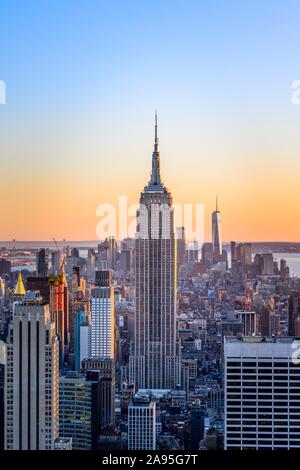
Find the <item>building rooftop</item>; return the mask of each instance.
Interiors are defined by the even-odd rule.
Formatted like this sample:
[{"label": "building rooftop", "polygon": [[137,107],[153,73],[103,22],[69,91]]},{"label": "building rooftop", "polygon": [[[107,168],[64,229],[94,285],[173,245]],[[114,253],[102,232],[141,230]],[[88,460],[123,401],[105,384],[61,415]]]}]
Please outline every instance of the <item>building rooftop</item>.
[{"label": "building rooftop", "polygon": [[254,344],[263,343],[271,343],[286,344],[290,344],[294,342],[295,341],[299,341],[300,343],[300,337],[285,337],[281,336],[273,337],[255,336],[247,337],[235,337],[231,336],[233,337],[226,337],[224,338],[224,342],[228,344],[236,343],[240,344],[241,343],[249,344],[254,343]]},{"label": "building rooftop", "polygon": [[147,407],[154,408],[155,406],[155,402],[151,400],[149,396],[135,396],[129,405],[129,407]]}]

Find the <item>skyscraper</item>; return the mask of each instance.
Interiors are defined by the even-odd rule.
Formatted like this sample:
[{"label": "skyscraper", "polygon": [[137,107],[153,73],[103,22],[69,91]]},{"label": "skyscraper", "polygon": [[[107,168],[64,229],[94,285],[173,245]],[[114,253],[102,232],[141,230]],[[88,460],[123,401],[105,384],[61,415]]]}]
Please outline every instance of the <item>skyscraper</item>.
[{"label": "skyscraper", "polygon": [[62,274],[49,277],[49,292],[50,300],[49,305],[50,309],[51,321],[55,321],[56,330],[59,339],[60,347],[60,361],[61,365],[67,360],[68,356],[69,325],[69,291],[64,271]]},{"label": "skyscraper", "polygon": [[156,403],[147,396],[145,397],[137,397],[129,404],[128,413],[128,450],[156,450]]},{"label": "skyscraper", "polygon": [[117,243],[114,237],[112,236],[110,236],[108,242],[109,243],[108,258],[110,268],[114,270],[116,269],[117,251]]},{"label": "skyscraper", "polygon": [[41,276],[44,277],[48,275],[48,270],[49,254],[49,250],[47,249],[41,248],[37,254],[36,268],[37,272],[37,276]]},{"label": "skyscraper", "polygon": [[10,326],[7,344],[7,364],[5,375],[6,414],[5,419],[5,448],[9,450],[53,450],[55,440],[58,436],[58,342],[55,332],[55,325],[50,320],[49,305],[40,305],[40,300],[34,293],[30,292],[15,306],[12,324]]},{"label": "skyscraper", "polygon": [[287,337],[256,337],[239,339],[231,337],[227,337],[224,344],[225,366],[225,449],[289,449],[300,448],[300,408],[299,389],[300,385],[299,364],[293,358],[294,353],[298,354],[299,342],[293,343],[295,338]]},{"label": "skyscraper", "polygon": [[216,209],[212,214],[212,241],[213,261],[215,262],[219,261],[219,260],[222,256],[222,243],[221,222],[221,214],[219,210],[218,209],[218,200],[216,197]]},{"label": "skyscraper", "polygon": [[151,179],[141,194],[139,209],[137,213],[137,227],[135,245],[135,332],[133,353],[130,357],[130,382],[135,382],[138,388],[175,388],[180,382],[180,366],[179,345],[176,338],[176,272],[177,268],[176,253],[176,243],[174,231],[174,217],[171,194],[161,181],[160,170],[160,156],[158,148],[157,123],[157,114],[155,120],[155,137],[154,150],[152,156],[152,170]]},{"label": "skyscraper", "polygon": [[235,241],[231,241],[230,243],[231,251],[231,263],[234,263],[236,260],[236,243]]},{"label": "skyscraper", "polygon": [[91,351],[90,358],[109,358],[114,359],[115,324],[114,311],[114,291],[111,280],[111,274],[109,270],[105,270],[96,272],[96,287],[92,289],[91,308]]},{"label": "skyscraper", "polygon": [[60,378],[59,385],[60,394],[59,399],[59,429],[60,437],[72,437],[72,448],[75,450],[97,450],[97,442],[101,429],[101,423],[102,403],[101,399],[103,384],[98,371],[87,371],[84,375],[77,372],[68,372],[67,375]]},{"label": "skyscraper", "polygon": [[60,271],[60,253],[58,250],[51,252],[51,273],[54,274],[54,275],[59,273]]},{"label": "skyscraper", "polygon": [[243,328],[243,336],[252,336],[256,334],[258,329],[257,322],[257,313],[248,309],[246,310],[236,310],[235,312],[236,316],[242,320]]},{"label": "skyscraper", "polygon": [[[275,336],[280,335],[280,314],[278,313],[268,305],[264,305],[261,312],[259,316],[260,332],[261,335],[266,336],[270,336],[274,335]],[[297,334],[296,331],[296,327],[295,330],[295,335]],[[295,327],[297,323],[295,321]]]},{"label": "skyscraper", "polygon": [[242,263],[243,267],[250,266],[252,262],[252,247],[251,243],[242,243],[236,246],[236,260],[238,260]]},{"label": "skyscraper", "polygon": [[185,263],[186,261],[186,249],[185,232],[185,228],[186,227],[182,226],[181,227],[177,227],[176,231],[177,245],[177,261],[179,266]]},{"label": "skyscraper", "polygon": [[98,358],[94,359],[83,359],[82,364],[82,371],[85,373],[97,371],[99,379],[101,379],[100,410],[101,410],[100,417],[100,428],[103,429],[108,426],[113,426],[115,421],[115,360],[108,358]]},{"label": "skyscraper", "polygon": [[5,421],[5,378],[6,356],[6,344],[2,341],[0,339],[0,451],[4,450],[4,437],[5,429],[4,425]]},{"label": "skyscraper", "polygon": [[90,316],[89,312],[79,308],[76,312],[75,333],[75,342],[74,355],[75,369],[78,370],[80,369],[82,360],[89,357],[90,349],[90,328],[91,330],[90,321]]},{"label": "skyscraper", "polygon": [[292,336],[296,334],[296,320],[297,318],[300,314],[300,297],[299,292],[293,290],[290,294],[289,298],[288,321],[288,332],[289,336]]}]

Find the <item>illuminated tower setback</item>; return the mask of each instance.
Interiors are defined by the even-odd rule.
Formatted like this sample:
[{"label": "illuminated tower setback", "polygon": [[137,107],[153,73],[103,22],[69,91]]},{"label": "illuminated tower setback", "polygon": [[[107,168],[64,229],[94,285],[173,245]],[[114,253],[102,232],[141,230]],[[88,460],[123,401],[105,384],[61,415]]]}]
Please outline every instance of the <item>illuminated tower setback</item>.
[{"label": "illuminated tower setback", "polygon": [[176,332],[176,243],[174,231],[174,216],[171,194],[161,181],[160,172],[160,156],[158,148],[157,125],[157,115],[155,115],[155,140],[152,158],[152,168],[151,179],[141,194],[139,209],[137,213],[137,227],[135,245],[135,327],[134,347],[130,359],[130,378],[140,388],[175,388],[180,382],[180,350]]}]

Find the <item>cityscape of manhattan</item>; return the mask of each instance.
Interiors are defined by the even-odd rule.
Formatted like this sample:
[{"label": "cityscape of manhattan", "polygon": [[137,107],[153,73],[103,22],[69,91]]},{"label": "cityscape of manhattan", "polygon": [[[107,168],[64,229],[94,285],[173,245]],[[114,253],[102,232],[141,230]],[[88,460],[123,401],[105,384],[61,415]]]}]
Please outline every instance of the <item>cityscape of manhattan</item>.
[{"label": "cityscape of manhattan", "polygon": [[296,58],[300,33],[300,7],[295,0],[284,2],[244,2],[219,0],[210,4],[194,0],[136,1],[25,1],[21,3],[4,1],[0,8],[0,196],[0,458],[3,462],[45,460],[120,465],[133,468],[143,465],[196,465],[231,459],[287,459],[300,449],[300,270],[299,165],[300,73]]}]

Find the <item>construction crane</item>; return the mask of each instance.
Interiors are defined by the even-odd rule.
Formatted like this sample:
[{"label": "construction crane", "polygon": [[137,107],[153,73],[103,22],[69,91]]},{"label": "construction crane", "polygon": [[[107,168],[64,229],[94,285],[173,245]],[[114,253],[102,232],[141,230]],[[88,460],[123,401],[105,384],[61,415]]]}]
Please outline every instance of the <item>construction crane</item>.
[{"label": "construction crane", "polygon": [[53,241],[55,245],[57,251],[61,254],[61,251],[55,238],[53,236]]}]

